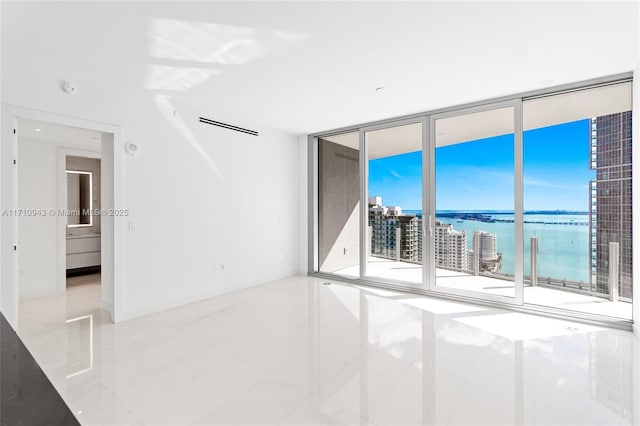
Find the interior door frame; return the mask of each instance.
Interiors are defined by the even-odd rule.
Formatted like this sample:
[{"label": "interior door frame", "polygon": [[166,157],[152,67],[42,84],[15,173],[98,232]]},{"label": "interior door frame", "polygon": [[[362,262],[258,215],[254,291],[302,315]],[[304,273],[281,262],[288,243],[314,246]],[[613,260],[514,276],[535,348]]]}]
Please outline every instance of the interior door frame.
[{"label": "interior door frame", "polygon": [[[429,153],[427,166],[429,195],[425,208],[429,221],[428,226],[429,230],[428,247],[425,251],[430,260],[426,280],[428,290],[432,292],[472,298],[518,306],[523,306],[524,281],[523,277],[524,255],[523,212],[523,151],[522,98],[496,102],[434,114],[428,115],[429,131],[427,145],[424,150]],[[513,107],[514,128],[514,261],[514,297],[503,296],[444,287],[436,285],[435,250],[435,239],[432,231],[435,226],[436,206],[436,178],[435,161],[436,139],[436,120]]]},{"label": "interior door frame", "polygon": [[[112,193],[113,210],[123,210],[124,198],[123,192],[124,134],[123,129],[117,125],[88,120],[20,107],[2,104],[2,134],[10,143],[4,144],[0,154],[4,161],[4,168],[0,167],[4,179],[1,186],[3,190],[2,203],[3,209],[16,210],[18,206],[18,166],[16,161],[9,169],[9,159],[17,159],[18,149],[18,119],[37,120],[62,125],[87,129],[100,132],[107,136],[108,141],[103,140],[109,151],[102,150],[103,159],[108,155],[113,164]],[[0,282],[1,302],[1,310],[14,330],[18,330],[19,288],[19,277],[18,264],[19,250],[18,243],[19,239],[17,217],[3,217],[0,238],[3,243],[0,253],[3,269]],[[102,307],[110,311],[112,322],[120,322],[123,318],[123,260],[124,219],[120,216],[114,216],[109,240],[102,238],[102,251],[110,253],[109,266],[103,266],[103,270],[109,268],[110,274],[108,286],[103,282],[103,300]],[[107,257],[102,257],[103,262],[107,263]],[[111,300],[105,301],[105,295]]]}]

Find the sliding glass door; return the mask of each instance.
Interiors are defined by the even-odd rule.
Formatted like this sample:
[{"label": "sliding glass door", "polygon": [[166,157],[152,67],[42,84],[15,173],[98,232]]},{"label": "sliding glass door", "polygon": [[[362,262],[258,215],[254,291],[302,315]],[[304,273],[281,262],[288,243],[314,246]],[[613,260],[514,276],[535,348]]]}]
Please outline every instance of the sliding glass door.
[{"label": "sliding glass door", "polygon": [[630,320],[632,316],[631,300],[633,288],[632,265],[632,193],[631,189],[632,141],[631,83],[621,83],[528,99],[523,102],[524,144],[523,159],[524,189],[524,262],[525,284],[524,303],[534,305]]},{"label": "sliding glass door", "polygon": [[501,300],[514,303],[516,299],[519,267],[518,233],[522,233],[517,218],[519,211],[516,195],[517,160],[518,142],[516,138],[516,105],[512,102],[438,115],[431,117],[431,138],[432,142],[430,232],[432,290],[492,300]]},{"label": "sliding glass door", "polygon": [[318,168],[315,180],[317,206],[313,234],[316,244],[314,271],[336,275],[352,280],[495,302],[607,322],[629,322],[632,318],[633,272],[632,267],[632,141],[631,82],[625,79],[572,87],[553,92],[517,97],[504,101],[414,116],[406,119],[357,128],[339,134],[315,136],[313,150]]},{"label": "sliding glass door", "polygon": [[423,216],[423,120],[386,126],[363,129],[364,153],[364,166],[363,193],[366,197],[363,202],[362,217],[365,252],[363,252],[363,276],[397,282],[401,285],[424,289]]}]

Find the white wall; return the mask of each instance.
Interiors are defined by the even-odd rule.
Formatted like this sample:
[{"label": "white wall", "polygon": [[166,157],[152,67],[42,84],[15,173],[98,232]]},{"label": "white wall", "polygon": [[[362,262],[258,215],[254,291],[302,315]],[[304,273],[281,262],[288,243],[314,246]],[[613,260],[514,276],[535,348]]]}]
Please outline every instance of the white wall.
[{"label": "white wall", "polygon": [[[122,302],[119,319],[126,319],[293,274],[297,271],[298,183],[298,151],[295,137],[259,127],[260,136],[256,137],[198,123],[196,117],[199,112],[179,104],[180,119],[173,120],[165,115],[166,104],[159,105],[152,99],[120,99],[122,112],[115,117],[105,104],[89,95],[71,108],[66,107],[63,113],[81,118],[112,120],[122,125],[127,140],[136,141],[142,148],[138,155],[125,157],[123,175],[124,206],[131,216],[122,219],[125,229],[122,239],[124,248]],[[58,94],[41,93],[36,97],[29,85],[24,84],[23,89],[11,102],[38,109],[51,108]],[[10,179],[3,181],[3,208],[10,205],[11,183]],[[11,223],[3,220],[4,241],[10,243]],[[3,288],[10,285],[10,276],[2,281]],[[224,265],[222,272],[214,272],[216,265]],[[243,127],[254,127],[239,120]],[[3,313],[6,304],[3,294]]]},{"label": "white wall", "polygon": [[13,248],[14,242],[14,218],[4,210],[12,208],[17,201],[14,197],[15,193],[13,184],[15,168],[11,164],[16,154],[14,150],[14,140],[16,136],[12,133],[17,122],[11,114],[7,114],[3,111],[0,121],[1,122],[0,131],[1,140],[0,147],[0,205],[2,212],[0,219],[0,304],[0,309],[7,320],[13,327],[17,328],[18,302],[18,293],[14,277],[17,268],[14,262],[15,257]]},{"label": "white wall", "polygon": [[38,296],[58,292],[58,259],[66,253],[59,253],[58,236],[59,217],[48,213],[50,209],[58,210],[59,173],[63,173],[58,166],[59,149],[63,147],[99,150],[100,144],[71,145],[67,143],[20,137],[18,141],[18,209],[41,210],[48,212],[43,216],[22,216],[18,218],[19,224],[18,234],[19,242],[19,298]]},{"label": "white wall", "polygon": [[297,145],[294,137],[259,128],[260,136],[256,137],[198,123],[196,119],[197,113],[184,106],[179,106],[181,120],[160,119],[151,110],[141,123],[124,124],[127,138],[141,144],[141,154],[125,158],[125,205],[132,212],[125,227],[124,292],[125,316],[134,316],[294,274],[297,266]]},{"label": "white wall", "polygon": [[[114,284],[116,268],[115,264],[118,263],[118,272],[121,273],[120,264],[122,253],[120,253],[120,257],[116,257],[115,249],[115,237],[116,233],[114,220],[116,216],[103,216],[101,222],[101,306],[112,314],[112,320],[118,319],[114,308],[115,288]],[[115,194],[114,195],[115,182],[120,180],[114,178],[118,172],[115,167],[114,152],[114,134],[110,133],[101,133],[101,142],[101,204],[103,209],[114,208]]]},{"label": "white wall", "polygon": [[125,204],[131,212],[126,229],[135,228],[126,235],[124,296],[125,312],[132,316],[222,293],[295,273],[297,262],[297,152],[295,138],[262,129],[259,138],[197,123],[194,113],[181,106],[181,117],[191,117],[184,124],[159,121],[155,132],[152,126],[126,126],[128,137],[142,145],[142,154],[125,160]]},{"label": "white wall", "polygon": [[[42,217],[22,217],[18,218],[19,226],[19,298],[38,296],[56,292],[58,275],[58,245],[57,220],[56,216],[49,215]],[[57,173],[58,163],[58,145],[52,142],[20,138],[18,142],[18,157],[19,161],[18,174],[19,187],[18,194],[18,209],[57,209],[58,179]]]}]

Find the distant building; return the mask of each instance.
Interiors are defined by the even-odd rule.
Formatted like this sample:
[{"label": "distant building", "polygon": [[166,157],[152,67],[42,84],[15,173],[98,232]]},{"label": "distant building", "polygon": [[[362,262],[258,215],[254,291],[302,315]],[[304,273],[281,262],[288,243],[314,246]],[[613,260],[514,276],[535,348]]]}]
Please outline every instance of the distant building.
[{"label": "distant building", "polygon": [[368,204],[371,206],[381,206],[382,204],[382,197],[376,196],[372,196],[368,197]]},{"label": "distant building", "polygon": [[387,216],[388,208],[383,206],[376,205],[369,208],[369,225],[371,228],[371,255],[381,255],[387,257],[395,257],[396,243],[396,234],[395,230],[397,226],[397,219]]},{"label": "distant building", "polygon": [[487,273],[495,274],[500,272],[502,260],[502,255],[497,250],[497,238],[496,234],[483,231],[474,231],[474,239],[478,238],[479,246],[478,252],[479,254],[479,271]]},{"label": "distant building", "polygon": [[469,270],[467,248],[467,239],[466,232],[462,231],[456,231],[451,224],[447,224],[436,220],[435,231],[435,261],[436,267],[453,269],[458,270]]},{"label": "distant building", "polygon": [[398,206],[388,206],[388,215],[396,217],[402,215],[402,208]]},{"label": "distant building", "polygon": [[632,159],[632,112],[625,112],[591,118],[591,169],[596,170],[596,179],[591,181],[590,190],[591,205],[590,216],[591,286],[597,293],[609,294],[609,242],[619,242],[619,296],[628,298],[632,298],[632,183],[631,179]]},{"label": "distant building", "polygon": [[479,244],[480,262],[494,261],[498,259],[497,244],[497,236],[494,234],[482,231],[475,231],[474,234],[478,236],[479,240]]},{"label": "distant building", "polygon": [[400,257],[401,259],[417,263],[422,263],[422,246],[423,242],[422,219],[412,215],[402,215],[398,217],[401,229],[401,240],[400,244],[401,250]]},{"label": "distant building", "polygon": [[422,219],[412,215],[403,215],[401,207],[397,206],[382,206],[382,197],[369,197],[369,223],[371,235],[371,255],[390,258],[397,258],[418,263],[422,263]]}]

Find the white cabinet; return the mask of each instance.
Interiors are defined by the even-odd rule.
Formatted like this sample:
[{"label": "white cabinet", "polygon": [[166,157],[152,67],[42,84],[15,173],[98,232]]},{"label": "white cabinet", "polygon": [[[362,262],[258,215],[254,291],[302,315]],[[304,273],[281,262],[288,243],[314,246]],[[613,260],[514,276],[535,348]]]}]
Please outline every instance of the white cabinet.
[{"label": "white cabinet", "polygon": [[66,242],[66,269],[85,268],[83,267],[99,266],[101,263],[101,236],[98,234],[86,234],[88,235],[68,236]]}]

